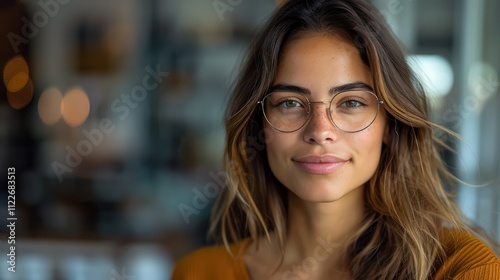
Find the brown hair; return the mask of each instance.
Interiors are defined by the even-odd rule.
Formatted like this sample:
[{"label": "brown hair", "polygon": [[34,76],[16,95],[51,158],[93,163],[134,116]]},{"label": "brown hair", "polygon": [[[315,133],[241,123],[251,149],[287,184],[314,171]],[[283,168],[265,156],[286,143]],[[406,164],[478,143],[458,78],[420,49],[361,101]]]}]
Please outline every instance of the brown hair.
[{"label": "brown hair", "polygon": [[371,70],[375,93],[383,102],[390,124],[391,142],[383,147],[379,167],[366,186],[367,215],[359,234],[353,238],[350,254],[351,263],[350,267],[353,279],[425,279],[432,275],[434,263],[440,259],[443,251],[438,237],[442,228],[448,226],[468,231],[461,213],[449,198],[443,183],[454,178],[444,166],[435,147],[443,144],[433,135],[432,128],[445,129],[429,122],[425,93],[408,65],[401,47],[380,15],[366,0],[289,0],[277,10],[254,41],[235,85],[226,116],[226,132],[225,167],[230,179],[229,184],[219,197],[212,214],[212,235],[221,239],[225,245],[250,236],[255,240],[272,232],[276,232],[282,247],[286,229],[287,203],[287,190],[272,174],[267,161],[264,142],[273,140],[265,138],[262,113],[256,104],[268,91],[274,79],[282,51],[286,44],[304,32],[318,32],[341,35],[351,40],[358,49],[362,59]]}]

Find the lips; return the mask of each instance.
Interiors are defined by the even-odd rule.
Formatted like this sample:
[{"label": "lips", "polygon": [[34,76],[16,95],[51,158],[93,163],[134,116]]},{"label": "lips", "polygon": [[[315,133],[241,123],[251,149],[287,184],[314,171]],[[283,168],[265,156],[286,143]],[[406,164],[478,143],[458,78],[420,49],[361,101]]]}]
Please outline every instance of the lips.
[{"label": "lips", "polygon": [[337,157],[327,155],[321,156],[315,155],[307,156],[292,160],[298,167],[309,173],[316,174],[326,174],[331,173],[336,171],[345,165],[349,160],[342,159]]}]

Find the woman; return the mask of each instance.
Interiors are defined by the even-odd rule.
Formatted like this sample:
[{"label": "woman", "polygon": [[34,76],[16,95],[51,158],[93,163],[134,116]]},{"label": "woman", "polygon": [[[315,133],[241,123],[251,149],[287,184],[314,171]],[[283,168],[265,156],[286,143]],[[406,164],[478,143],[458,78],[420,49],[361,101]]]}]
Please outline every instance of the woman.
[{"label": "woman", "polygon": [[201,249],[180,261],[175,268],[173,279],[480,279],[500,279],[500,261],[491,248],[477,238],[445,191],[443,180],[453,179],[440,160],[432,130],[441,128],[429,121],[425,94],[411,71],[397,42],[387,26],[371,5],[361,0],[291,0],[284,3],[270,20],[253,45],[237,83],[227,113],[225,162],[229,180],[214,209],[211,233],[217,233],[224,245]]}]

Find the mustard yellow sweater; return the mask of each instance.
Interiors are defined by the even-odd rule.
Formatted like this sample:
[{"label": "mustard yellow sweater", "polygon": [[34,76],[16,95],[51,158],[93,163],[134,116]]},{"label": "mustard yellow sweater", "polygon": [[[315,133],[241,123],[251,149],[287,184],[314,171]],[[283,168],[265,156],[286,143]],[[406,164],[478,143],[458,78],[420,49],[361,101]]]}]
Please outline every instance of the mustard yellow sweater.
[{"label": "mustard yellow sweater", "polygon": [[[455,231],[448,231],[442,237],[442,242],[446,251],[447,258],[443,264],[438,264],[439,268],[432,278],[436,280],[454,279],[455,280],[500,280],[500,260],[492,251],[489,247],[472,235],[465,233],[458,233]],[[180,260],[176,265],[173,272],[172,280],[251,280],[242,257],[233,259],[226,250],[224,246],[212,246],[200,249]],[[247,238],[238,245],[231,245],[231,251],[237,252],[246,248],[251,240]]]}]

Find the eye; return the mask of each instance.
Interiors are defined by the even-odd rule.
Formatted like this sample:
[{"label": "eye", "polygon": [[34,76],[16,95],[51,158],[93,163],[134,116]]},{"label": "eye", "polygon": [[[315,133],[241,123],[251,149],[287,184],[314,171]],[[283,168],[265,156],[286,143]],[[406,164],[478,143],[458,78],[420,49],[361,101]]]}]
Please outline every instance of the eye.
[{"label": "eye", "polygon": [[359,101],[355,100],[348,100],[340,104],[340,107],[353,108],[364,106],[365,106],[365,104]]},{"label": "eye", "polygon": [[289,100],[284,100],[279,102],[277,105],[278,107],[291,108],[301,107],[303,106],[301,102],[293,99],[287,99]]}]

